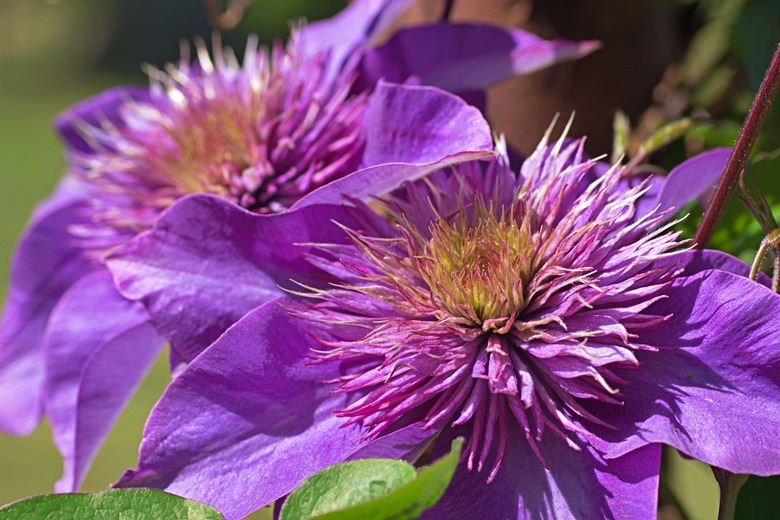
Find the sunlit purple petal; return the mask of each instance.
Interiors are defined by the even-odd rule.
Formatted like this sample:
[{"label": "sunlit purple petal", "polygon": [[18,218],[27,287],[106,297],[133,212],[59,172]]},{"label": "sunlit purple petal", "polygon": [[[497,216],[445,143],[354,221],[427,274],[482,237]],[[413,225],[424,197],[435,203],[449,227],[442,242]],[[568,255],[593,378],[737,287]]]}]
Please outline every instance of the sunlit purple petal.
[{"label": "sunlit purple petal", "polygon": [[605,410],[611,424],[619,429],[614,434],[604,433],[612,442],[604,448],[609,456],[617,456],[648,443],[660,442],[674,446],[687,455],[735,473],[770,475],[780,473],[780,371],[780,356],[777,346],[779,331],[775,321],[765,319],[780,312],[780,296],[743,277],[716,270],[707,270],[679,280],[667,292],[668,298],[655,303],[654,311],[672,316],[665,326],[642,334],[641,340],[660,348],[659,352],[638,354],[642,369],[627,375],[626,399],[623,411],[618,415]]},{"label": "sunlit purple petal", "polygon": [[169,387],[151,414],[141,446],[139,468],[125,473],[117,487],[138,486],[159,488],[213,505],[229,519],[239,518],[289,493],[311,474],[327,466],[344,460],[361,445],[359,427],[340,427],[341,422],[332,412],[345,403],[346,395],[334,395],[320,381],[340,376],[339,365],[310,365],[308,358],[310,345],[305,341],[305,326],[287,316],[286,311],[273,301],[248,314],[184,370]]},{"label": "sunlit purple petal", "polygon": [[96,452],[125,403],[164,343],[148,324],[148,315],[140,304],[127,301],[116,292],[109,276],[105,271],[98,271],[79,280],[60,299],[49,320],[44,343],[46,358],[46,411],[50,421],[54,440],[63,456],[65,469],[63,476],[57,484],[58,492],[71,492],[78,488]]}]

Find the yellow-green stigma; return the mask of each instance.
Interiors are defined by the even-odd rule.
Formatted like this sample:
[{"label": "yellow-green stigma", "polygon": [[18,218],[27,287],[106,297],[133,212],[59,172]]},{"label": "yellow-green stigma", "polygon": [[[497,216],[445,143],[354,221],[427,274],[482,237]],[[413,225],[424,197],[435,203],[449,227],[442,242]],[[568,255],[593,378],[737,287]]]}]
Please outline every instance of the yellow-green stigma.
[{"label": "yellow-green stigma", "polygon": [[424,246],[422,255],[418,258],[420,275],[442,306],[453,315],[468,319],[485,330],[495,330],[499,332],[508,327],[525,305],[524,291],[536,268],[538,256],[533,245],[529,219],[521,202],[508,210],[495,211],[480,200],[473,208],[473,212],[462,211],[452,219],[438,218],[431,227],[430,238]]}]

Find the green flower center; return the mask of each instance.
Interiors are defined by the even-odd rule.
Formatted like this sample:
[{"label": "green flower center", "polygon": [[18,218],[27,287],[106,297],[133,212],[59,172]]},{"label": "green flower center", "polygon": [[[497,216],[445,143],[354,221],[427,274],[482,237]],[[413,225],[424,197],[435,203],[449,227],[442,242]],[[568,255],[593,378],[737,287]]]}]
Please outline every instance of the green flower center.
[{"label": "green flower center", "polygon": [[469,319],[486,330],[499,329],[513,320],[525,306],[525,290],[535,271],[537,263],[531,224],[522,204],[518,203],[509,211],[495,211],[481,203],[474,206],[473,215],[467,215],[465,210],[449,220],[439,218],[431,227],[431,237],[423,249],[423,253],[419,259],[419,273],[443,307],[454,315]]}]

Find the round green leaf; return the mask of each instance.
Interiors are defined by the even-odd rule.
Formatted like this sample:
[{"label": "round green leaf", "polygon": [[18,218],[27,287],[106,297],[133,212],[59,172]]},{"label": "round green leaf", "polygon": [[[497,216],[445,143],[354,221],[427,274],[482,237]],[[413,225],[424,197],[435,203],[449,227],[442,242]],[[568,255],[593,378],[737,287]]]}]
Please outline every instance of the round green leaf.
[{"label": "round green leaf", "polygon": [[[433,506],[443,495],[452,478],[460,458],[462,439],[458,439],[453,442],[451,453],[443,457],[430,466],[421,468],[415,477],[414,469],[407,463],[385,459],[368,459],[350,462],[328,468],[310,478],[288,498],[281,512],[281,520],[364,520],[368,518],[375,520],[402,520],[416,518],[425,510]],[[391,486],[389,474],[393,471],[404,472],[397,476]],[[384,493],[376,493],[381,487],[387,488]],[[389,482],[378,486],[376,482]]]},{"label": "round green leaf", "polygon": [[225,520],[221,514],[209,506],[160,491],[148,489],[117,489],[91,494],[79,494],[75,493],[43,495],[13,503],[0,509],[0,520],[71,520],[75,518],[88,518],[94,520],[155,520],[159,519],[206,520]]},{"label": "round green leaf", "polygon": [[387,459],[364,459],[344,463],[329,467],[306,480],[300,487],[289,496],[284,505],[281,515],[282,520],[301,520],[313,518],[323,514],[342,509],[378,498],[413,480],[416,476],[414,468],[406,462]]}]

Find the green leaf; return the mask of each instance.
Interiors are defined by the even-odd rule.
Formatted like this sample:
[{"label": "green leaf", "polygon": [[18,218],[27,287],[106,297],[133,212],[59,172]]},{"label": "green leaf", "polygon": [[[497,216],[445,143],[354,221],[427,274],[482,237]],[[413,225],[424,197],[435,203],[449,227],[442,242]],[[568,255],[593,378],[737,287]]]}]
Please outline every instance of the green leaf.
[{"label": "green leaf", "polygon": [[312,518],[325,513],[342,509],[381,497],[415,479],[416,473],[413,466],[405,462],[387,459],[366,459],[348,462],[329,467],[306,480],[286,501],[282,513],[282,520]]},{"label": "green leaf", "polygon": [[94,520],[155,520],[159,519],[214,520],[225,520],[221,514],[209,506],[160,491],[148,489],[115,489],[99,493],[83,494],[76,493],[43,495],[10,504],[0,509],[0,520],[71,520],[75,518],[82,518]]},{"label": "green leaf", "polygon": [[649,154],[654,152],[667,145],[673,141],[685,135],[694,125],[693,120],[688,118],[684,118],[672,122],[665,125],[656,131],[647,139],[641,145],[638,155]]},{"label": "green leaf", "polygon": [[613,149],[611,159],[612,164],[618,163],[627,152],[630,134],[631,131],[629,118],[623,111],[617,111],[613,120]]},{"label": "green leaf", "polygon": [[741,128],[741,123],[733,120],[721,120],[717,124],[711,123],[703,123],[693,127],[686,137],[695,141],[700,141],[702,149],[709,149],[717,147],[733,147]]},{"label": "green leaf", "polygon": [[421,468],[416,474],[412,466],[404,462],[385,459],[368,459],[349,462],[330,467],[312,476],[287,498],[281,513],[281,520],[363,520],[367,518],[379,520],[402,520],[415,518],[438,501],[444,493],[454,473],[460,458],[462,439],[457,439],[453,443],[451,452],[430,466]]},{"label": "green leaf", "polygon": [[743,68],[747,74],[750,89],[757,91],[764,74],[780,37],[780,3],[775,0],[753,0],[745,3],[743,8],[731,34],[734,49],[742,59]]}]

